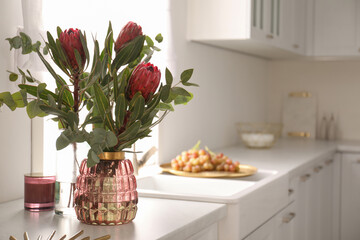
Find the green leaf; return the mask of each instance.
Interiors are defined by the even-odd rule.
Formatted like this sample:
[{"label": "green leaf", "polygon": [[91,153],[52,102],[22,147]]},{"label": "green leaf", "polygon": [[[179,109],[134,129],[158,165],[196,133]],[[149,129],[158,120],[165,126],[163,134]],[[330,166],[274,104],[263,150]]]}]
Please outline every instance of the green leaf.
[{"label": "green leaf", "polygon": [[99,44],[97,40],[94,40],[94,47],[93,60],[93,64],[91,69],[94,69],[96,63],[97,64],[98,62],[100,52],[99,49]]},{"label": "green leaf", "polygon": [[[94,116],[96,117],[88,118],[87,121],[86,119],[82,125],[82,127],[84,127],[89,124],[102,123],[102,118],[99,116]],[[91,114],[90,115],[91,117]]]},{"label": "green leaf", "polygon": [[[21,89],[27,90],[26,91],[26,92],[33,96],[37,97],[38,95],[37,86],[28,85],[24,84],[20,84],[17,86]],[[44,89],[44,90],[40,92],[40,98],[44,100],[48,100],[48,96],[49,94],[53,96],[56,99],[59,97],[54,93],[46,89]]]},{"label": "green leaf", "polygon": [[96,63],[93,64],[93,67],[88,79],[88,80],[86,84],[85,89],[87,89],[93,85],[93,84],[99,80],[101,73],[101,67],[102,67],[100,59],[98,58]]},{"label": "green leaf", "polygon": [[169,110],[170,111],[174,111],[174,109],[171,103],[164,103],[160,102],[156,108],[157,109],[163,111]]},{"label": "green leaf", "polygon": [[172,90],[171,91],[177,95],[188,96],[190,97],[191,96],[189,92],[188,92],[184,89],[180,87],[174,87],[170,89]]},{"label": "green leaf", "polygon": [[54,70],[49,63],[48,63],[40,52],[41,51],[37,51],[37,53],[41,60],[44,64],[45,66],[51,74],[55,80],[61,84],[62,84],[62,83],[61,79]]},{"label": "green leaf", "polygon": [[142,115],[144,111],[145,103],[145,101],[142,95],[140,94],[139,94],[134,102],[133,107],[132,105],[130,109],[131,113],[130,118],[130,123],[140,118]]},{"label": "green leaf", "polygon": [[94,151],[93,149],[90,149],[88,152],[87,158],[88,157],[87,161],[87,165],[89,168],[96,165],[96,164],[100,162],[100,160],[98,156]]},{"label": "green leaf", "polygon": [[140,121],[136,121],[131,125],[121,134],[118,137],[119,141],[120,139],[127,140],[133,138],[138,132],[141,126],[141,122]]},{"label": "green leaf", "polygon": [[153,47],[154,45],[154,43],[152,39],[148,36],[145,37],[146,42],[149,47]]},{"label": "green leaf", "polygon": [[18,74],[14,73],[10,73],[9,78],[9,80],[13,82],[17,80],[18,78]]},{"label": "green leaf", "polygon": [[52,95],[48,94],[47,98],[48,96],[48,99],[49,105],[54,108],[58,108],[57,107],[56,101]]},{"label": "green leaf", "polygon": [[37,96],[39,99],[42,92],[43,94],[44,90],[46,90],[46,85],[47,87],[46,83],[42,83],[38,85],[37,90]]},{"label": "green leaf", "polygon": [[113,71],[115,68],[116,72],[120,67],[129,63],[133,61],[138,57],[142,50],[144,44],[145,36],[141,35],[142,36],[138,36],[128,43],[126,43],[124,47],[118,52],[114,60],[113,61],[111,68]]},{"label": "green leaf", "polygon": [[82,61],[81,56],[77,49],[74,49],[74,52],[75,58],[79,68],[80,70],[82,67]]},{"label": "green leaf", "polygon": [[185,96],[179,95],[175,98],[174,103],[176,105],[182,104],[185,105],[193,98],[193,94],[191,93],[189,94],[192,96],[188,97],[190,96]]},{"label": "green leaf", "polygon": [[16,109],[17,105],[14,100],[11,94],[9,93],[11,92],[4,92],[0,93],[0,102],[1,102],[5,103],[13,112]]},{"label": "green leaf", "polygon": [[61,107],[61,103],[67,105],[68,107],[72,107],[74,105],[74,101],[73,96],[67,85],[67,84],[63,78],[59,76],[59,82],[56,82],[57,88],[58,92],[59,90],[59,95],[57,99],[56,97],[54,98],[58,100],[59,106],[57,107]]},{"label": "green leaf", "polygon": [[86,58],[87,63],[87,67],[88,65],[90,60],[90,56],[89,51],[87,45],[86,37],[86,33],[84,31],[84,36],[80,30],[80,34],[79,34],[82,46],[84,50]]},{"label": "green leaf", "polygon": [[32,51],[37,52],[35,51],[39,51],[41,43],[39,42],[41,41],[37,41],[36,43],[32,45]]},{"label": "green leaf", "polygon": [[185,83],[181,83],[185,86],[194,86],[198,87],[200,85],[193,83],[187,82],[183,82]]},{"label": "green leaf", "polygon": [[21,92],[22,90],[18,92],[12,94],[12,97],[15,103],[17,108],[22,108],[26,106],[27,104],[26,94],[25,97],[25,101],[23,95]]},{"label": "green leaf", "polygon": [[43,101],[39,100],[34,100],[30,102],[29,102],[26,109],[28,115],[31,119],[37,116],[41,117],[47,115],[41,110],[40,106],[45,105]]},{"label": "green leaf", "polygon": [[12,38],[6,38],[7,41],[8,39],[10,46],[10,51],[12,48],[19,49],[22,45],[22,41],[21,37],[17,36],[16,36]]},{"label": "green leaf", "polygon": [[57,35],[59,39],[60,37],[62,32],[63,32],[61,28],[58,26],[57,27]]},{"label": "green leaf", "polygon": [[32,52],[32,43],[31,39],[28,35],[23,32],[20,32],[20,35],[22,43],[22,54],[28,54]]},{"label": "green leaf", "polygon": [[193,69],[188,69],[184,71],[181,73],[181,74],[180,78],[182,83],[184,83],[188,82],[191,77],[193,73]]},{"label": "green leaf", "polygon": [[99,112],[99,114],[102,118],[106,126],[113,132],[114,132],[114,122],[112,118],[111,109],[111,107],[109,101],[99,85],[100,84],[94,84],[95,100],[97,108]]},{"label": "green leaf", "polygon": [[166,80],[166,84],[171,86],[173,81],[173,77],[171,73],[168,68],[166,68],[165,75]]},{"label": "green leaf", "polygon": [[79,117],[75,112],[71,111],[69,111],[66,118],[69,125],[72,130],[74,130],[78,128],[79,121]]},{"label": "green leaf", "polygon": [[43,54],[46,55],[49,53],[49,46],[47,43],[46,45],[43,49]]},{"label": "green leaf", "polygon": [[40,110],[41,110],[47,113],[48,114],[56,115],[57,116],[62,118],[63,119],[67,119],[68,117],[67,113],[55,107],[53,107],[45,105],[41,105],[39,106]]},{"label": "green leaf", "polygon": [[160,43],[163,41],[163,35],[162,37],[161,33],[157,34],[157,36],[155,38],[156,41]]},{"label": "green leaf", "polygon": [[123,124],[126,113],[126,101],[124,93],[121,93],[116,100],[115,111],[116,125],[119,130]]},{"label": "green leaf", "polygon": [[171,86],[172,85],[166,85],[161,88],[160,89],[160,97],[163,102],[167,100],[169,97]]},{"label": "green leaf", "polygon": [[64,130],[57,139],[56,142],[56,148],[57,150],[61,150],[67,147],[71,142],[71,141],[66,135],[66,130]]},{"label": "green leaf", "polygon": [[116,136],[113,132],[109,131],[107,131],[106,134],[106,138],[105,143],[106,141],[106,146],[109,148],[115,146],[117,144],[118,140]]}]

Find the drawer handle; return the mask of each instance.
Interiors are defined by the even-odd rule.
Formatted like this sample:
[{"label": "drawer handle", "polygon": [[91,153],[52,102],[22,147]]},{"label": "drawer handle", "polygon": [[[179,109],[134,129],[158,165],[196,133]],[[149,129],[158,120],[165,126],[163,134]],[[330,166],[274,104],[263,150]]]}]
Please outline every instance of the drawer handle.
[{"label": "drawer handle", "polygon": [[[333,161],[334,160],[330,159],[324,162],[326,163],[324,164],[329,165],[333,163]],[[359,159],[359,161],[360,161],[360,160]]]},{"label": "drawer handle", "polygon": [[297,44],[293,44],[293,48],[298,49],[299,47],[299,45]]},{"label": "drawer handle", "polygon": [[268,39],[273,39],[275,37],[271,34],[267,34],[266,37]]},{"label": "drawer handle", "polygon": [[304,182],[308,180],[311,176],[310,174],[306,174],[302,176],[301,175],[300,179],[303,183]]},{"label": "drawer handle", "polygon": [[294,190],[292,189],[288,189],[288,195],[290,195],[294,193]]},{"label": "drawer handle", "polygon": [[289,223],[296,215],[296,214],[292,212],[290,213],[285,216],[284,216],[282,221],[284,222],[282,223]]},{"label": "drawer handle", "polygon": [[319,172],[324,168],[322,166],[318,166],[314,168],[314,172],[318,173]]}]

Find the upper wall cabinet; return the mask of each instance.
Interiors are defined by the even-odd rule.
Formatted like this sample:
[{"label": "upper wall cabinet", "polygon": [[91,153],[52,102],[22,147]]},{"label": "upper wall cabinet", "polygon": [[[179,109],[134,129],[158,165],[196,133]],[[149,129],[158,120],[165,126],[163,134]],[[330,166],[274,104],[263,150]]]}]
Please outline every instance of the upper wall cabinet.
[{"label": "upper wall cabinet", "polygon": [[305,54],[305,19],[306,0],[188,0],[188,39],[194,41],[260,56],[268,58],[286,58]]},{"label": "upper wall cabinet", "polygon": [[311,0],[310,3],[312,4],[315,11],[314,18],[314,40],[313,55],[316,56],[334,57],[343,56],[360,56],[360,0]]}]

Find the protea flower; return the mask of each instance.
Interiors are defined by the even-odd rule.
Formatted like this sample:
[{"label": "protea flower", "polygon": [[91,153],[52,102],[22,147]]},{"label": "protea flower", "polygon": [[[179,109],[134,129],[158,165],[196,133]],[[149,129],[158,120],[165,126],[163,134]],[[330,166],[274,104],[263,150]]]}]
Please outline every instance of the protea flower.
[{"label": "protea flower", "polygon": [[136,37],[142,35],[143,35],[141,26],[136,24],[136,23],[130,21],[130,22],[127,23],[120,32],[116,41],[115,44],[114,48],[117,54],[122,48],[123,48],[126,43],[132,40]]},{"label": "protea flower", "polygon": [[127,91],[127,97],[130,99],[138,92],[140,91],[145,100],[145,101],[149,100],[150,95],[155,93],[156,90],[159,84],[161,76],[160,70],[155,66],[150,63],[140,63],[134,70],[129,80]]},{"label": "protea flower", "polygon": [[[86,59],[85,53],[80,39],[80,30],[71,28],[67,30],[66,30],[60,34],[59,40],[64,51],[74,72],[79,72],[79,70],[84,68],[85,63]],[[78,66],[76,59],[74,50],[76,49],[78,51],[81,57],[81,65],[83,66]]]}]

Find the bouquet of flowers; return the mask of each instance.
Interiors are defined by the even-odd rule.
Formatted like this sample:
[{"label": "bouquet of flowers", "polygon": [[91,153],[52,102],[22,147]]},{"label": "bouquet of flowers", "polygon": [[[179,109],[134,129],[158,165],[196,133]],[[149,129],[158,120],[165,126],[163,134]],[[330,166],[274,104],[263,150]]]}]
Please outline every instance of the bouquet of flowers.
[{"label": "bouquet of flowers", "polygon": [[[58,26],[56,39],[47,31],[47,40],[43,46],[40,42],[33,43],[29,36],[22,32],[17,36],[8,39],[11,49],[21,49],[22,54],[36,53],[57,84],[55,91],[47,90],[47,85],[34,78],[29,70],[18,69],[19,73],[10,72],[9,80],[14,82],[19,81],[19,91],[14,93],[6,92],[0,93],[0,106],[5,104],[12,110],[25,107],[30,118],[52,115],[54,120],[62,131],[56,142],[56,146],[59,151],[71,144],[86,142],[90,145],[87,163],[89,167],[99,162],[99,155],[103,152],[117,152],[128,148],[139,139],[149,136],[153,127],[161,122],[170,111],[174,111],[173,105],[187,104],[194,96],[183,87],[197,86],[197,84],[189,82],[193,72],[193,68],[183,71],[178,82],[174,85],[172,73],[166,67],[165,74],[165,83],[160,84],[161,72],[156,66],[149,62],[154,52],[160,51],[151,38],[143,34],[141,26],[129,21],[123,28],[114,42],[112,24],[110,22],[103,50],[100,49],[98,41],[94,39],[94,48],[92,56],[90,56],[85,32],[72,28],[62,31]],[[64,79],[45,58],[48,53],[52,61],[67,77]],[[87,114],[84,120],[80,121],[79,112],[85,110]],[[164,39],[159,33],[154,39],[159,43]],[[92,131],[86,129],[86,125],[92,125]],[[91,67],[88,66],[92,58]]]}]

